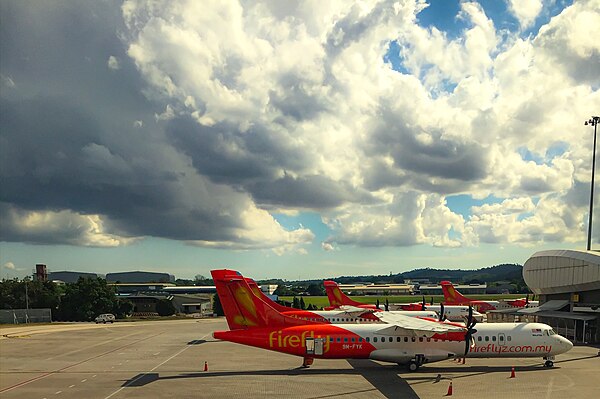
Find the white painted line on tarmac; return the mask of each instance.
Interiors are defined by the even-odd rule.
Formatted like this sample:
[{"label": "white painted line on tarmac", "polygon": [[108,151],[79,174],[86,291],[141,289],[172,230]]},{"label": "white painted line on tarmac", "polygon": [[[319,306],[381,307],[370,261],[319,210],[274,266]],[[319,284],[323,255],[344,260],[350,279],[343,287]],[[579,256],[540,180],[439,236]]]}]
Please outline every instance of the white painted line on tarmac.
[{"label": "white painted line on tarmac", "polygon": [[[146,372],[141,374],[137,377],[114,392],[103,399],[108,399],[112,397],[118,393],[125,388],[133,384],[137,381],[142,378],[146,375],[154,371],[158,368],[174,358],[192,346],[193,345],[186,345],[185,347],[150,370]],[[199,339],[203,339],[207,337],[213,333],[209,333]]]},{"label": "white painted line on tarmac", "polygon": [[155,356],[161,353],[159,352],[152,354]]},{"label": "white painted line on tarmac", "polygon": [[84,379],[80,381],[83,383],[87,381],[87,380],[88,379]]},{"label": "white painted line on tarmac", "polygon": [[93,375],[92,378],[94,378],[98,375]]},{"label": "white painted line on tarmac", "polygon": [[75,385],[70,385],[69,388],[71,388],[75,387]]},{"label": "white painted line on tarmac", "polygon": [[57,395],[63,392],[61,391],[57,391],[56,393],[55,391],[55,395]]}]

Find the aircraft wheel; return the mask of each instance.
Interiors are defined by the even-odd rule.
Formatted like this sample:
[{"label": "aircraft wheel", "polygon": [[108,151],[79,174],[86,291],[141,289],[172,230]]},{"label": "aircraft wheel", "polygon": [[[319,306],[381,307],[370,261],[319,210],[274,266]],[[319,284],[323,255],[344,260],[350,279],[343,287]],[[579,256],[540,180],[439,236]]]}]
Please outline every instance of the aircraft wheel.
[{"label": "aircraft wheel", "polygon": [[414,372],[418,370],[419,367],[417,363],[413,362],[410,362],[408,365],[408,369],[410,372]]},{"label": "aircraft wheel", "polygon": [[544,366],[549,368],[553,367],[554,363],[553,365],[553,361],[549,360],[547,360],[544,365]]}]

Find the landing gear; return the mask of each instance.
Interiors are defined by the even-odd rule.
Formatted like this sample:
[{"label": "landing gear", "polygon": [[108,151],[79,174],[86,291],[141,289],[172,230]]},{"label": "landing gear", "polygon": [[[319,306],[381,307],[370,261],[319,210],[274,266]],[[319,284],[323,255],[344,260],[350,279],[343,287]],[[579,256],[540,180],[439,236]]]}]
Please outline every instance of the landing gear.
[{"label": "landing gear", "polygon": [[305,357],[303,363],[301,367],[305,368],[309,368],[313,363],[315,358]]},{"label": "landing gear", "polygon": [[410,372],[414,372],[418,370],[419,366],[416,362],[412,361],[407,365],[408,369]]},{"label": "landing gear", "polygon": [[547,356],[549,357],[544,357],[545,363],[544,362],[544,367],[551,368],[554,366],[554,362],[553,362],[555,358],[554,356]]}]

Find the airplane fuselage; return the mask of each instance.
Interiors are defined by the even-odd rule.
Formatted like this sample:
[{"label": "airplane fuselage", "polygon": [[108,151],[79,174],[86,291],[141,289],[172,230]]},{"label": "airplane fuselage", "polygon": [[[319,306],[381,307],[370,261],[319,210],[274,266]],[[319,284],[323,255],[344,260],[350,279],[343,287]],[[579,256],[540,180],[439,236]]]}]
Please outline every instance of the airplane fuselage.
[{"label": "airplane fuselage", "polygon": [[[218,331],[213,334],[215,338],[299,356],[325,359],[348,358],[365,358],[402,364],[407,364],[419,356],[423,363],[433,362],[455,357],[463,357],[466,343],[456,334],[435,334],[431,338],[402,335],[384,335],[380,333],[382,325],[372,324],[348,324],[344,325],[320,324],[301,326],[224,331]],[[486,358],[491,357],[550,357],[567,351],[573,346],[569,341],[553,332],[550,326],[540,323],[494,323],[476,326],[477,333],[473,334],[474,344],[470,347],[466,357]]]}]

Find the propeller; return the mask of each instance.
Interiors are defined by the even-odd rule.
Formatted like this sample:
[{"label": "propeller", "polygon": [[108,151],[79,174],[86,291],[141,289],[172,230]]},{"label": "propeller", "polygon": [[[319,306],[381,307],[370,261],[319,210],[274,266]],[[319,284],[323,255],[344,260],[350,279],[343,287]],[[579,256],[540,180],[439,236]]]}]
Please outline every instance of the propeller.
[{"label": "propeller", "polygon": [[426,310],[426,304],[424,295],[423,294],[422,301],[422,305],[421,310],[424,311]]},{"label": "propeller", "polygon": [[442,322],[446,320],[445,310],[444,307],[443,303],[440,303],[439,321]]},{"label": "propeller", "polygon": [[529,304],[529,294],[526,295],[525,307],[527,307]]},{"label": "propeller", "polygon": [[473,318],[473,308],[470,304],[468,314],[466,326],[467,331],[465,335],[465,350],[464,355],[466,358],[470,346],[474,346],[474,340],[472,335],[478,331],[473,328],[477,322],[475,318]]},{"label": "propeller", "polygon": [[385,310],[385,311],[389,311],[389,302],[387,297],[386,297],[384,306]]},{"label": "propeller", "polygon": [[380,309],[380,303],[379,299],[377,299],[376,304],[376,308],[379,309]]},{"label": "propeller", "polygon": [[433,305],[434,303],[434,298],[432,295],[430,304]]}]

